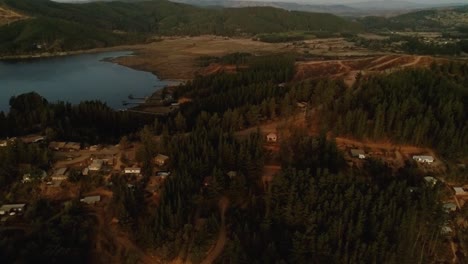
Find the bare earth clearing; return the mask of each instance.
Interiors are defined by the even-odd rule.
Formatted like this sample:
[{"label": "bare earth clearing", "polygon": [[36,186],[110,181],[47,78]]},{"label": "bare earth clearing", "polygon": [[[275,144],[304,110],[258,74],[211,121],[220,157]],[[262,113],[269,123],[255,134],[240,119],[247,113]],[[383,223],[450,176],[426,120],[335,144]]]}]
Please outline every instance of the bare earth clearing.
[{"label": "bare earth clearing", "polygon": [[[244,52],[256,55],[292,52],[300,54],[309,54],[310,58],[296,63],[297,71],[294,81],[326,77],[331,78],[343,78],[349,86],[353,84],[357,73],[368,74],[385,71],[391,71],[407,67],[426,67],[436,60],[442,60],[427,56],[419,56],[382,53],[360,48],[342,38],[320,39],[308,40],[303,42],[283,43],[266,43],[244,38],[228,38],[213,36],[201,36],[197,37],[167,37],[152,43],[133,46],[124,46],[112,49],[127,49],[135,51],[135,56],[130,56],[117,58],[112,61],[122,65],[141,70],[152,72],[162,79],[183,80],[191,79],[197,75],[205,75],[223,72],[236,73],[236,65],[226,65],[212,64],[206,67],[199,66],[198,59],[203,56],[215,56],[219,57],[228,54],[238,52]],[[334,57],[339,58],[331,60],[326,57]]]},{"label": "bare earth clearing", "polygon": [[221,70],[232,72],[234,69],[232,65],[228,65],[224,69],[219,69],[219,65],[212,65],[204,69],[198,65],[197,59],[203,56],[221,56],[232,53],[239,52],[244,52],[256,55],[292,52],[300,54],[306,53],[316,57],[325,56],[353,57],[376,56],[384,55],[384,53],[369,50],[357,47],[352,43],[348,42],[342,38],[318,39],[308,40],[303,42],[285,43],[265,43],[246,38],[229,38],[214,36],[199,36],[197,37],[167,37],[153,43],[141,45],[122,47],[136,51],[136,55],[114,59],[114,62],[130,67],[155,73],[162,79],[186,80],[191,79],[198,74],[209,74],[218,72]]},{"label": "bare earth clearing", "polygon": [[24,19],[28,18],[27,17],[16,12],[5,8],[0,6],[0,26],[6,24],[8,24],[12,22]]}]

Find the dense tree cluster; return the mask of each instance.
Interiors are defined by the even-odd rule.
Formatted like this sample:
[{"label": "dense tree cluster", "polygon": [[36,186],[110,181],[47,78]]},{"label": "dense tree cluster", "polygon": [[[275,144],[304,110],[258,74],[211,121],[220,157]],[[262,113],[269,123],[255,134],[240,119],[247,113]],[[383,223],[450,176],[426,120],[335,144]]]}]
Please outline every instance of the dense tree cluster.
[{"label": "dense tree cluster", "polygon": [[[8,146],[4,147],[0,147],[0,191],[13,182],[20,180],[21,173],[30,173],[36,169],[40,169],[47,170],[50,165],[52,155],[46,146],[42,146],[39,144],[26,144],[19,140],[9,142]],[[27,164],[29,168],[26,170],[20,168],[20,164]]]},{"label": "dense tree cluster", "polygon": [[121,136],[138,130],[145,124],[153,122],[151,116],[113,110],[104,103],[97,101],[87,101],[74,105],[64,102],[50,103],[36,93],[29,93],[10,98],[10,111],[6,114],[0,111],[0,137],[17,136],[24,135],[30,133],[43,133],[47,136],[49,140],[59,139],[90,143],[117,142]]},{"label": "dense tree cluster", "polygon": [[390,138],[399,142],[434,146],[443,154],[451,155],[466,154],[468,142],[468,112],[466,104],[468,96],[467,83],[468,65],[453,63],[451,64],[435,65],[429,69],[412,69],[399,71],[388,75],[373,76],[361,81],[326,109],[329,126],[338,134],[346,134],[361,138],[365,137],[375,139]]},{"label": "dense tree cluster", "polygon": [[90,261],[92,226],[92,221],[83,205],[76,201],[72,202],[64,208],[60,209],[60,207],[45,200],[39,200],[29,205],[24,217],[30,224],[11,228],[10,230],[0,230],[0,262],[5,263],[86,263]]},{"label": "dense tree cluster", "polygon": [[262,197],[251,197],[249,207],[245,209],[236,208],[231,211],[231,239],[224,255],[222,263],[325,263],[413,263],[430,259],[427,252],[437,239],[441,219],[434,218],[434,214],[438,209],[432,191],[424,191],[416,196],[410,194],[407,182],[392,179],[389,185],[379,186],[374,182],[353,174],[342,172],[333,175],[326,171],[315,173],[308,170],[285,169],[275,177],[271,189]]}]

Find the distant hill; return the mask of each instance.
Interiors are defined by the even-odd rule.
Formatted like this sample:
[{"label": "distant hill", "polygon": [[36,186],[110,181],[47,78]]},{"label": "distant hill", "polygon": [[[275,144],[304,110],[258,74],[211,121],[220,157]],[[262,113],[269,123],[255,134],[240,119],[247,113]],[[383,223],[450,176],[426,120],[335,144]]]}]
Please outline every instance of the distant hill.
[{"label": "distant hill", "polygon": [[410,1],[399,1],[395,0],[391,1],[373,1],[353,2],[341,4],[312,4],[288,2],[276,1],[263,1],[229,0],[170,0],[174,2],[183,3],[206,7],[223,7],[236,8],[243,7],[268,6],[288,10],[314,12],[321,12],[330,13],[342,16],[367,16],[371,15],[378,16],[384,16],[395,15],[405,13],[412,11],[442,7],[462,5],[458,3],[440,2],[430,4],[414,0]]},{"label": "distant hill", "polygon": [[249,36],[261,33],[275,33],[295,30],[339,32],[357,32],[362,30],[361,25],[330,14],[289,11],[270,7],[222,8],[201,8],[185,4],[175,3],[164,0],[142,1],[108,2],[94,2],[79,4],[60,3],[47,0],[0,0],[0,6],[31,18],[27,20],[16,22],[0,27],[0,53],[10,53],[35,52],[35,43],[41,43],[41,48],[47,51],[74,50],[78,49],[113,45],[138,41],[155,34],[164,35],[189,35],[212,34],[229,36],[238,35],[244,35]]},{"label": "distant hill", "polygon": [[451,8],[447,8],[424,10],[405,14],[388,18],[378,17],[367,17],[360,20],[367,30],[380,30],[384,29],[393,30],[404,30],[408,29],[412,30],[427,31],[456,30],[463,28],[468,28],[468,6],[464,6]]}]

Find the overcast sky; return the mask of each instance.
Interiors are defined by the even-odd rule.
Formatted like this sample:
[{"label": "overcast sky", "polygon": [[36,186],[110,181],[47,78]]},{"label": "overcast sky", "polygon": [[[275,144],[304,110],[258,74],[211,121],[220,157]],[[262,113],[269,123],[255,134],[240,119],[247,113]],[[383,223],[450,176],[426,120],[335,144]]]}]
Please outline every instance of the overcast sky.
[{"label": "overcast sky", "polygon": [[[325,4],[323,3],[332,4],[340,3],[344,4],[348,3],[365,2],[377,2],[381,1],[390,2],[394,2],[403,1],[417,3],[428,3],[432,4],[441,3],[462,3],[468,0],[251,0],[253,1],[257,1],[278,2],[295,2],[299,3],[318,4]],[[54,1],[61,2],[71,2],[88,1],[86,0],[56,0]],[[250,1],[248,0],[241,0],[244,1]]]}]

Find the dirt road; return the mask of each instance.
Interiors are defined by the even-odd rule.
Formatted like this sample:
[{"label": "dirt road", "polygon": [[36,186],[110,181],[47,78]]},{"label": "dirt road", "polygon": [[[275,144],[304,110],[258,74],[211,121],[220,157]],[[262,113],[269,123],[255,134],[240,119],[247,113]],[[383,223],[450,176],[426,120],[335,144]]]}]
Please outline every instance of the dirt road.
[{"label": "dirt road", "polygon": [[210,264],[214,262],[221,254],[223,251],[227,241],[227,234],[225,216],[226,211],[229,206],[229,199],[226,197],[222,197],[219,201],[218,205],[219,207],[221,218],[221,224],[219,233],[218,238],[215,245],[211,248],[206,257],[201,263],[204,264]]}]

